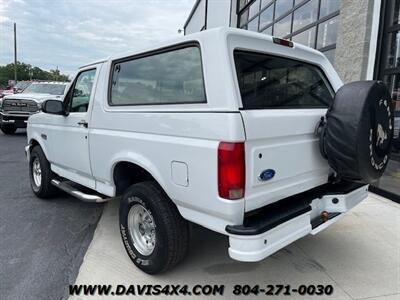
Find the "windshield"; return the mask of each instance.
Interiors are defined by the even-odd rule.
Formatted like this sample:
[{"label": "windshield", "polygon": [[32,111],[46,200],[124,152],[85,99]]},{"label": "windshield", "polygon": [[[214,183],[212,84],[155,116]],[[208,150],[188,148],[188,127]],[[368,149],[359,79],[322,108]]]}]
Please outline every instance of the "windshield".
[{"label": "windshield", "polygon": [[234,55],[238,81],[244,109],[288,108],[325,108],[329,106],[333,100],[333,91],[325,77],[318,67],[300,61],[258,53],[239,51],[235,51]]},{"label": "windshield", "polygon": [[23,90],[31,84],[31,82],[23,81],[21,81],[17,83],[14,87],[14,89],[18,89]]},{"label": "windshield", "polygon": [[34,83],[25,89],[23,93],[39,93],[44,94],[59,95],[63,95],[65,90],[66,85],[62,84],[41,83],[40,83]]}]

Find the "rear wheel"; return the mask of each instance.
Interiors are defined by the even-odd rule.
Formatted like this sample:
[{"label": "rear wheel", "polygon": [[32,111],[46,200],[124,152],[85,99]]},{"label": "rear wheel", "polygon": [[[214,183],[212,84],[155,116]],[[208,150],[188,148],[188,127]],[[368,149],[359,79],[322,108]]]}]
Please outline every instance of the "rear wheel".
[{"label": "rear wheel", "polygon": [[30,178],[31,187],[36,196],[40,198],[48,198],[54,196],[57,192],[57,188],[51,184],[51,180],[55,177],[54,173],[51,171],[50,164],[46,158],[44,153],[40,146],[35,146],[32,150],[30,154],[30,160],[29,164]]},{"label": "rear wheel", "polygon": [[187,221],[183,219],[176,207],[157,183],[153,182],[142,182],[132,186],[126,191],[121,200],[119,216],[120,222],[120,230],[123,243],[128,254],[135,265],[143,271],[149,274],[154,274],[166,271],[172,268],[182,260],[187,252],[189,238]]},{"label": "rear wheel", "polygon": [[15,125],[12,125],[8,124],[6,125],[1,125],[1,127],[0,127],[2,132],[7,135],[10,135],[15,133],[17,129]]}]

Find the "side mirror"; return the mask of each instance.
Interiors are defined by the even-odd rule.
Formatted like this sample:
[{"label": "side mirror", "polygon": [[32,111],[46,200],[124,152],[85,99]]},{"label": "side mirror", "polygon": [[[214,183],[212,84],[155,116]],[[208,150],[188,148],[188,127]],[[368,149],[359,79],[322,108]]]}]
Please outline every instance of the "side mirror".
[{"label": "side mirror", "polygon": [[64,107],[63,106],[63,102],[62,102],[59,100],[46,100],[42,105],[42,111],[46,113],[60,115],[65,115]]}]

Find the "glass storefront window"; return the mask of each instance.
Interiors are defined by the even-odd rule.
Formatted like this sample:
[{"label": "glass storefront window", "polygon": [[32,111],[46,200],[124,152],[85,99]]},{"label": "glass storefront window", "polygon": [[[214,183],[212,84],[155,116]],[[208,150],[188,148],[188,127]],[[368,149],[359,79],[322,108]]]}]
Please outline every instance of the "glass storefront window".
[{"label": "glass storefront window", "polygon": [[276,0],[275,9],[275,19],[276,19],[282,16],[286,13],[291,9],[293,8],[293,0]]},{"label": "glass storefront window", "polygon": [[291,33],[291,18],[292,18],[291,14],[274,24],[274,36],[282,38]]},{"label": "glass storefront window", "polygon": [[389,25],[395,25],[400,23],[400,0],[392,0],[388,1],[388,8],[390,12],[390,14],[388,22]]},{"label": "glass storefront window", "polygon": [[334,50],[336,42],[339,17],[339,11],[342,0],[239,0],[238,5],[239,10],[237,27],[260,32],[282,38],[290,39],[301,44],[324,51],[332,63],[334,60]]},{"label": "glass storefront window", "polygon": [[316,28],[314,27],[310,29],[303,32],[292,37],[292,41],[303,44],[303,45],[314,48],[315,46],[315,40]]},{"label": "glass storefront window", "polygon": [[391,68],[400,67],[400,32],[394,32],[388,34],[389,44],[389,46],[387,50],[388,51],[386,63],[386,68]]},{"label": "glass storefront window", "polygon": [[251,18],[255,16],[259,11],[260,7],[260,0],[256,0],[255,2],[250,5],[249,12],[249,18]]},{"label": "glass storefront window", "polygon": [[275,6],[271,5],[260,14],[260,29],[262,29],[269,24],[273,22],[273,11],[274,7]]},{"label": "glass storefront window", "polygon": [[272,2],[272,0],[262,0],[261,5],[261,10],[263,8]]},{"label": "glass storefront window", "polygon": [[247,28],[247,29],[251,31],[256,31],[257,33],[258,29],[258,17],[256,17],[256,18],[249,22]]},{"label": "glass storefront window", "polygon": [[321,49],[321,48],[329,46],[336,43],[337,36],[338,22],[338,17],[335,17],[325,22],[320,24],[318,28],[317,47],[317,49]]},{"label": "glass storefront window", "polygon": [[271,26],[269,27],[262,32],[263,33],[268,35],[272,35],[273,31],[272,33],[273,26]]},{"label": "glass storefront window", "polygon": [[389,75],[385,75],[383,78],[383,81],[388,87],[394,101],[395,108],[394,117],[394,129],[392,146],[391,157],[390,161],[384,174],[374,186],[397,195],[400,195],[400,100],[400,74],[393,74]]},{"label": "glass storefront window", "polygon": [[246,7],[244,6],[252,0],[239,0],[239,9],[243,9],[241,8]]},{"label": "glass storefront window", "polygon": [[249,11],[247,8],[245,11],[244,10],[240,16],[240,20],[239,25],[242,29],[243,25],[244,25],[248,22],[249,18]]},{"label": "glass storefront window", "polygon": [[320,17],[321,18],[326,16],[330,14],[339,10],[340,8],[341,0],[321,0]]},{"label": "glass storefront window", "polygon": [[382,27],[382,44],[378,46],[382,48],[378,73],[378,79],[381,79],[388,87],[394,102],[395,111],[394,112],[394,127],[391,157],[385,172],[378,182],[374,183],[371,188],[371,190],[390,198],[396,198],[400,199],[400,72],[398,68],[400,68],[400,33],[397,26],[400,22],[400,0],[387,0],[386,10],[382,16],[381,22],[383,22]]},{"label": "glass storefront window", "polygon": [[400,195],[400,100],[400,74],[392,74],[390,75],[386,75],[383,77],[383,81],[388,87],[391,93],[393,101],[395,99],[394,128],[392,147],[391,158],[384,174],[375,186],[384,190],[395,194]]},{"label": "glass storefront window", "polygon": [[295,32],[317,20],[318,16],[318,0],[311,0],[304,5],[299,8],[294,12],[293,21],[293,32]]}]

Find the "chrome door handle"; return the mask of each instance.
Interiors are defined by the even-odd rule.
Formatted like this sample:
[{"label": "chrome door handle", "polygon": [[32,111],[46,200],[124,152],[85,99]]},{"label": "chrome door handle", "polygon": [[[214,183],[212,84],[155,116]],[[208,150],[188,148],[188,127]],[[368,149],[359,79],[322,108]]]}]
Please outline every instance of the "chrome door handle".
[{"label": "chrome door handle", "polygon": [[78,126],[84,126],[82,127],[88,128],[88,123],[84,120],[82,120],[76,124],[80,125]]}]

